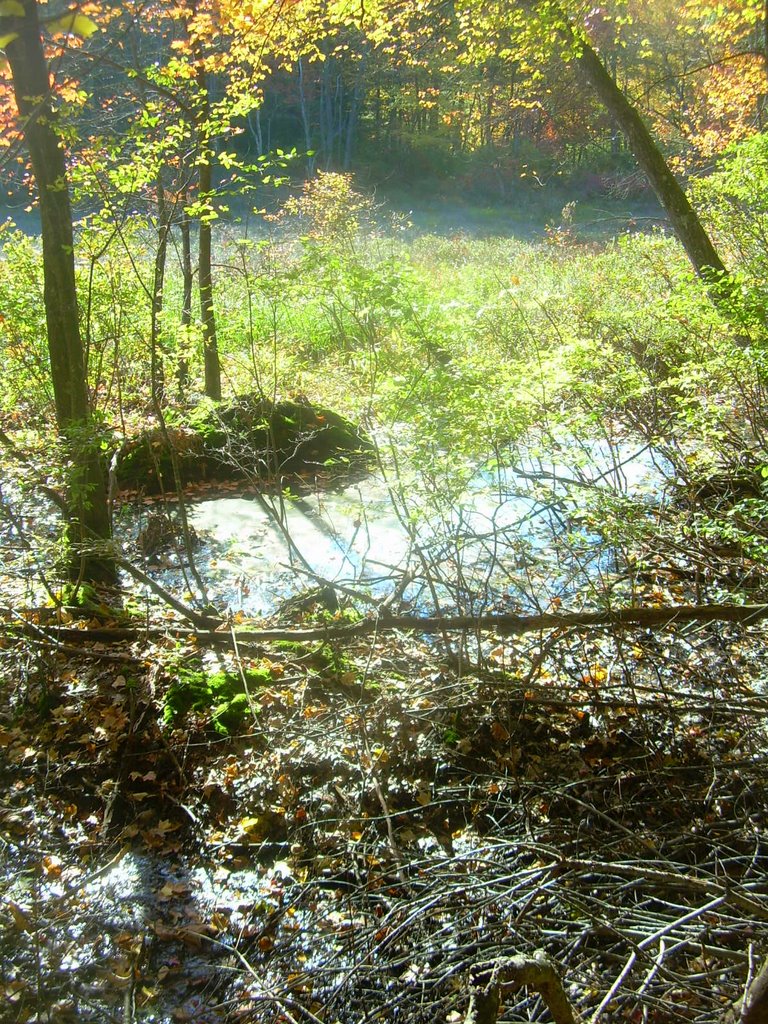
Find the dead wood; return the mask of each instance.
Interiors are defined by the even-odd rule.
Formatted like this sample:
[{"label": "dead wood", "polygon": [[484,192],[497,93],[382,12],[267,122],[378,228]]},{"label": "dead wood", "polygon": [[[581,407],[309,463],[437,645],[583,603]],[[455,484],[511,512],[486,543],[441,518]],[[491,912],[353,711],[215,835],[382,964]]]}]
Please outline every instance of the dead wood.
[{"label": "dead wood", "polygon": [[724,1019],[724,1024],[768,1024],[768,958],[759,972],[752,981],[747,990],[745,997],[729,1010]]},{"label": "dead wood", "polygon": [[[768,617],[768,604],[737,605],[733,604],[685,605],[669,607],[635,607],[597,612],[543,613],[527,616],[504,614],[476,616],[398,616],[386,614],[371,615],[353,624],[332,623],[307,627],[277,627],[262,629],[241,629],[237,631],[238,642],[242,644],[281,640],[298,642],[340,640],[392,631],[434,634],[448,631],[489,632],[499,635],[522,635],[526,633],[607,627],[612,628],[656,628],[694,623],[730,622],[747,625],[754,624]],[[230,623],[191,609],[175,598],[135,567],[121,560],[119,564],[166,601],[176,610],[199,628],[192,632],[171,628],[147,628],[143,627],[76,629],[57,628],[50,630],[52,637],[70,642],[105,641],[128,641],[147,636],[158,638],[169,634],[182,639],[185,634],[207,644],[230,642]]]},{"label": "dead wood", "polygon": [[503,991],[513,992],[524,986],[539,993],[555,1024],[577,1024],[577,1019],[555,967],[542,950],[536,950],[531,956],[520,955],[488,963],[475,965],[471,973],[471,994],[469,1008],[463,1024],[495,1024],[499,1012]]}]

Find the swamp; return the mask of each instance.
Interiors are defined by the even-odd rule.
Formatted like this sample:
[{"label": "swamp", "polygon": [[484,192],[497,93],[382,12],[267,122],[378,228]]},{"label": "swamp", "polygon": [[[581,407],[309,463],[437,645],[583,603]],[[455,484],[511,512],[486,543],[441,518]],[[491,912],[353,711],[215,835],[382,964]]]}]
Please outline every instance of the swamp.
[{"label": "swamp", "polygon": [[536,4],[509,11],[490,4],[293,4],[64,7],[0,2],[1,98],[9,138],[7,216],[0,233],[0,1020],[12,1024],[512,1024],[759,1024],[768,1020],[767,742],[768,518],[768,152],[758,5]]}]

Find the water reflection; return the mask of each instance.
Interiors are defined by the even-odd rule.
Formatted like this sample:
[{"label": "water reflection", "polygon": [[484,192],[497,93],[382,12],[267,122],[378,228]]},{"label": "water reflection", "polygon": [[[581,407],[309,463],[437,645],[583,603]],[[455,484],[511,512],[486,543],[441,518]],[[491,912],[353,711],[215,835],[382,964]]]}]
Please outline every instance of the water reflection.
[{"label": "water reflection", "polygon": [[[440,488],[417,479],[394,486],[378,475],[344,490],[277,496],[226,496],[189,503],[188,519],[203,542],[195,556],[198,569],[210,587],[210,597],[219,605],[254,616],[270,615],[287,598],[323,580],[362,590],[372,598],[383,599],[399,586],[398,596],[413,608],[426,613],[438,610],[477,613],[499,606],[531,609],[557,598],[565,600],[611,567],[616,554],[580,514],[597,495],[656,501],[665,484],[665,469],[647,448],[617,451],[613,446],[592,444],[582,467],[532,459],[514,468],[483,466],[475,472],[458,498],[447,499]],[[178,589],[181,581],[178,555],[169,554],[156,574],[168,589]]]}]

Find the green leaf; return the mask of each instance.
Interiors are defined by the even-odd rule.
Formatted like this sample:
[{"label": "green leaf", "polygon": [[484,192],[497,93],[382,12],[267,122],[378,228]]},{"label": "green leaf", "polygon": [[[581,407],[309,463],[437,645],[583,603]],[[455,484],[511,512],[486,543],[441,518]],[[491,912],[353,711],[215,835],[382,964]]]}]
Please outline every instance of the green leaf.
[{"label": "green leaf", "polygon": [[11,43],[18,38],[18,33],[7,33],[7,34],[0,36],[0,50],[4,49]]},{"label": "green leaf", "polygon": [[45,23],[48,30],[52,33],[67,33],[76,35],[86,39],[98,31],[98,27],[94,21],[86,16],[78,13],[71,13],[62,17],[54,19]]},{"label": "green leaf", "polygon": [[21,3],[16,0],[0,0],[0,17],[7,17],[16,16],[23,17],[25,12]]}]

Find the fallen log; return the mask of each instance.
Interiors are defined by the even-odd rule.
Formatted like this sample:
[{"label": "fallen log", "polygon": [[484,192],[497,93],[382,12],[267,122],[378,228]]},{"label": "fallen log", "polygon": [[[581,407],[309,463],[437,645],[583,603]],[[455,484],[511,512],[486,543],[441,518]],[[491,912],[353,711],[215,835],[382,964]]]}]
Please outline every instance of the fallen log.
[{"label": "fallen log", "polygon": [[[167,636],[195,638],[202,643],[220,643],[229,641],[233,631],[238,643],[284,640],[300,642],[305,641],[340,640],[392,631],[431,634],[451,632],[479,633],[488,632],[501,636],[522,635],[527,633],[596,628],[653,628],[698,623],[727,622],[752,625],[768,617],[768,604],[737,605],[732,604],[634,607],[595,612],[543,613],[531,615],[494,614],[477,616],[441,616],[421,617],[410,615],[372,614],[354,623],[330,622],[308,627],[239,628],[230,620],[218,621],[199,612],[200,628],[195,630],[166,627],[129,627],[82,629],[55,626],[48,629],[51,639],[111,642],[134,640],[141,636],[156,638]],[[23,629],[23,624],[16,622],[8,629]],[[36,625],[35,632],[39,636],[41,627]]]}]

